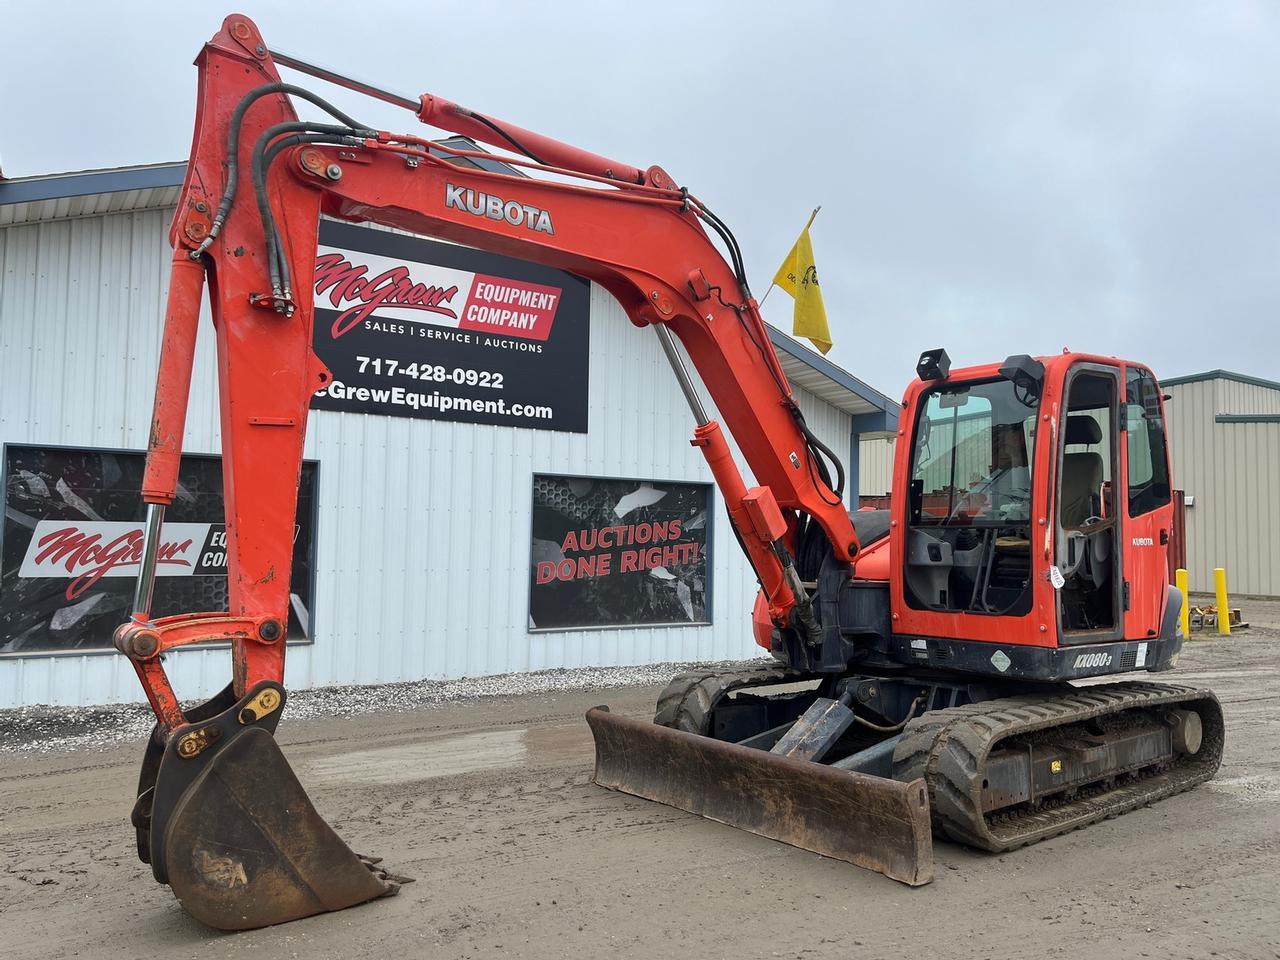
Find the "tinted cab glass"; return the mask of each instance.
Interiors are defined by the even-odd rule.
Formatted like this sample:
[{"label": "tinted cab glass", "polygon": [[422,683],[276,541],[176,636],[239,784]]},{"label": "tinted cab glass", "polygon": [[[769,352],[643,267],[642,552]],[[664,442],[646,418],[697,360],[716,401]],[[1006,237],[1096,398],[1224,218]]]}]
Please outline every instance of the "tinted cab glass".
[{"label": "tinted cab glass", "polygon": [[1166,438],[1158,385],[1150,373],[1144,369],[1131,367],[1127,370],[1125,416],[1128,450],[1128,508],[1130,517],[1140,516],[1169,503],[1171,498]]}]

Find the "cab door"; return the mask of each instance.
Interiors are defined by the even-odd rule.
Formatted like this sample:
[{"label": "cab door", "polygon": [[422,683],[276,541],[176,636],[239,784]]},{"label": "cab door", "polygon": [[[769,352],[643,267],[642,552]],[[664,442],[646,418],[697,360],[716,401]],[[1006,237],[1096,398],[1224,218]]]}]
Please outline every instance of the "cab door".
[{"label": "cab door", "polygon": [[1122,584],[1124,548],[1120,460],[1118,452],[1122,414],[1123,369],[1115,363],[1101,363],[1090,357],[1074,362],[1066,373],[1056,455],[1055,564],[1058,604],[1060,642],[1065,645],[1111,642],[1124,637]]},{"label": "cab door", "polygon": [[1121,515],[1125,525],[1123,542],[1125,606],[1125,638],[1139,640],[1158,635],[1168,587],[1167,552],[1173,517],[1171,480],[1161,390],[1153,375],[1144,367],[1127,365],[1125,371],[1125,400],[1121,424],[1123,430]]}]

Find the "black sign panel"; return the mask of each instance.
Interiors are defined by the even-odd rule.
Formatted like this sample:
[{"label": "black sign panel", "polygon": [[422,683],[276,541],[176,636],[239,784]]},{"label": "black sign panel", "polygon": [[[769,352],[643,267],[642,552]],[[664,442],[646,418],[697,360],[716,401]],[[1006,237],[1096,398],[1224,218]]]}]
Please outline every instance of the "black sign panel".
[{"label": "black sign panel", "polygon": [[[3,529],[0,538],[0,652],[39,652],[110,647],[113,629],[128,619],[142,550],[143,506],[140,493],[145,457],[140,453],[70,448],[8,445],[5,449]],[[183,456],[175,502],[167,508],[158,560],[152,614],[157,617],[189,612],[216,612],[228,609],[225,528],[220,457]],[[308,461],[302,467],[292,571],[288,639],[310,637],[316,464]]]},{"label": "black sign panel", "polygon": [[533,482],[533,519],[530,578],[530,628],[534,630],[675,624],[709,624],[709,598],[711,490],[710,484],[535,475]]},{"label": "black sign panel", "polygon": [[587,282],[563,272],[524,261],[458,246],[327,221],[321,223],[316,269],[314,351],[333,373],[333,381],[315,395],[311,406],[318,409],[574,432],[588,431],[589,290]]}]

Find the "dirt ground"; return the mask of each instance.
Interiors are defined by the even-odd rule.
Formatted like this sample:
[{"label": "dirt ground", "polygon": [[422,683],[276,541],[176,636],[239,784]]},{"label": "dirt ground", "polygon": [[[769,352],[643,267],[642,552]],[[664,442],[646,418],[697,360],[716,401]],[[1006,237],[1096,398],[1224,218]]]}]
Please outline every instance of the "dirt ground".
[{"label": "dirt ground", "polygon": [[267,930],[231,935],[211,932],[190,919],[136,858],[128,822],[141,744],[91,751],[0,753],[0,957],[254,958],[409,957],[647,958],[844,957],[1278,958],[1280,948],[1280,604],[1243,603],[1254,627],[1230,638],[1189,642],[1173,679],[1213,686],[1226,706],[1229,739],[1223,769],[1211,784],[1112,821],[1005,856],[990,856],[938,841],[936,882],[913,890],[874,874],[590,784],[592,745],[582,714],[597,701],[638,717],[649,714],[657,687],[499,698],[345,719],[285,720],[280,740],[317,806],[356,850],[383,855],[391,868],[418,878],[399,897]]}]

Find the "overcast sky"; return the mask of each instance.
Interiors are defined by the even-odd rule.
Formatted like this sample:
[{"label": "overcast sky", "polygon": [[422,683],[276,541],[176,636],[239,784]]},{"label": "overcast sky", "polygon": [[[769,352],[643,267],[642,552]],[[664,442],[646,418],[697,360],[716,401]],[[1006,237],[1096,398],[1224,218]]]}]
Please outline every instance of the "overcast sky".
[{"label": "overcast sky", "polygon": [[[885,392],[899,397],[921,349],[944,345],[957,365],[1070,348],[1144,359],[1164,377],[1223,367],[1271,379],[1280,371],[1280,3],[739,3],[404,2],[363,0],[338,6],[235,0],[258,23],[269,45],[405,93],[431,92],[642,167],[657,162],[709,203],[736,231],[758,297],[813,207],[823,206],[812,235],[835,346],[829,357]],[[6,3],[0,40],[0,158],[7,176],[184,159],[190,143],[196,75],[191,60],[225,13],[209,3],[46,3]],[[399,109],[337,97],[374,126],[411,130],[417,122]],[[789,329],[790,300],[775,291],[765,316]]]}]

